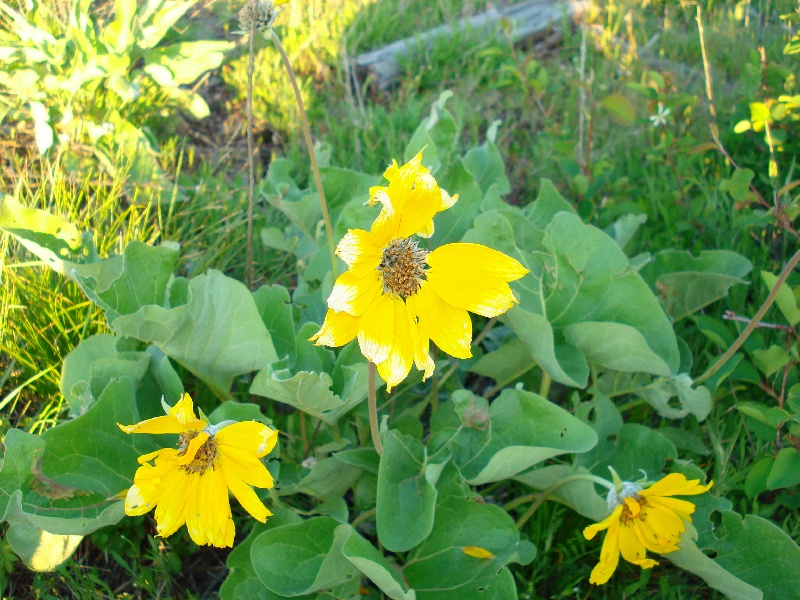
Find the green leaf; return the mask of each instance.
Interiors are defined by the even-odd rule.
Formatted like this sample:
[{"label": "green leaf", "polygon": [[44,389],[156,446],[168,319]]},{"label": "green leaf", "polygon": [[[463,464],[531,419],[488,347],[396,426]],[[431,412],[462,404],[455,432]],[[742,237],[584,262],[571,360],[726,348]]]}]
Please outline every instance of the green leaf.
[{"label": "green leaf", "polygon": [[697,546],[690,533],[691,525],[682,536],[678,551],[663,555],[677,566],[704,579],[708,585],[721,592],[731,600],[760,600],[764,597],[761,591],[738,578],[726,570],[715,561],[704,554]]},{"label": "green leaf", "polygon": [[[515,331],[537,361],[555,381],[575,387],[584,387],[588,374],[585,352],[593,353],[594,345],[586,343],[581,350],[565,338],[566,327],[584,322],[615,323],[636,329],[652,353],[663,361],[671,374],[677,371],[680,361],[677,342],[669,320],[657,300],[616,243],[603,232],[591,226],[583,224],[577,216],[563,212],[555,215],[546,227],[541,250],[522,257],[532,273],[514,284],[520,298],[520,305],[510,310],[500,319]],[[542,220],[551,211],[545,207],[539,213],[535,210],[530,214]],[[596,351],[600,357],[605,340],[593,338],[599,345]]]},{"label": "green leaf", "polygon": [[408,144],[404,154],[404,160],[408,161],[424,148],[423,165],[429,168],[434,176],[438,176],[438,170],[450,163],[449,159],[457,136],[457,127],[453,116],[445,106],[449,98],[453,95],[453,91],[445,90],[432,105],[429,117],[421,122]]},{"label": "green leaf", "polygon": [[43,260],[56,271],[67,276],[68,260],[81,259],[76,253],[82,248],[81,236],[76,226],[69,222],[40,209],[23,207],[11,196],[5,195],[0,205],[0,229],[15,236],[23,246]]},{"label": "green leaf", "polygon": [[485,195],[492,185],[497,185],[499,195],[504,195],[510,192],[510,184],[505,173],[505,166],[494,142],[501,121],[495,120],[488,129],[486,141],[483,145],[471,148],[465,155],[463,159],[464,166],[474,177]]},{"label": "green leaf", "polygon": [[[417,550],[411,553],[403,570],[409,585],[416,591],[418,600],[458,600],[483,597],[480,590],[497,583],[498,575],[506,564],[513,562],[527,565],[536,555],[535,547],[529,541],[520,541],[518,532],[510,516],[500,508],[491,504],[482,504],[450,496],[444,498],[436,508],[435,525],[430,535]],[[474,546],[486,549],[495,556],[490,559],[476,558],[465,554],[463,548],[467,546]],[[501,581],[507,590],[507,575],[503,575]]]},{"label": "green leaf", "polygon": [[[257,374],[250,389],[250,393],[266,397],[295,407],[330,425],[335,424],[339,418],[364,400],[366,391],[364,387],[364,395],[354,392],[344,400],[330,390],[334,380],[326,372],[316,373],[302,371],[293,375],[289,369],[276,370],[266,369]],[[354,373],[354,367],[346,367]]]},{"label": "green leaf", "polygon": [[217,271],[212,270],[189,281],[187,303],[167,310],[159,306],[144,306],[135,313],[117,318],[111,325],[118,334],[152,343],[201,379],[220,397],[228,396],[233,378],[238,375],[265,368],[278,358],[267,330],[262,321],[252,295],[242,283],[227,277]]},{"label": "green leaf", "polygon": [[413,437],[389,430],[382,436],[383,452],[379,465],[377,496],[377,512],[376,517],[378,537],[382,545],[392,552],[404,552],[416,546],[430,534],[434,523],[434,511],[437,495],[435,485],[439,472],[434,465],[428,465],[426,450],[422,443]]},{"label": "green leaf", "polygon": [[52,571],[70,558],[83,539],[82,535],[64,535],[52,534],[46,531],[32,527],[23,522],[15,522],[9,528],[6,534],[6,540],[13,550],[25,563],[30,569],[41,572]]},{"label": "green leaf", "polygon": [[580,514],[594,521],[600,521],[608,515],[608,505],[606,499],[597,493],[595,484],[589,480],[576,477],[573,481],[569,478],[590,473],[583,467],[574,468],[566,465],[551,465],[515,476],[514,480],[521,482],[541,492],[563,481],[567,482],[561,484],[550,492],[548,498],[559,502],[571,508]]},{"label": "green leaf", "polygon": [[753,363],[766,377],[770,377],[779,371],[789,363],[791,358],[785,348],[777,345],[773,345],[766,349],[753,350]]},{"label": "green leaf", "polygon": [[713,529],[714,542],[700,547],[704,550],[710,550],[716,553],[715,562],[734,576],[762,591],[765,600],[781,600],[800,597],[800,548],[783,530],[771,522],[755,515],[748,515],[743,518],[734,511],[721,511],[721,523]]},{"label": "green leaf", "polygon": [[522,340],[515,338],[494,351],[483,356],[475,363],[469,367],[469,371],[495,380],[501,386],[514,380],[536,366],[530,353]]},{"label": "green leaf", "polygon": [[646,400],[663,418],[680,419],[691,413],[700,421],[704,420],[709,414],[713,405],[711,392],[704,386],[693,388],[693,380],[686,374],[665,378],[661,378],[642,386],[633,393]]},{"label": "green leaf", "polygon": [[297,515],[293,510],[274,508],[272,516],[268,518],[266,524],[256,523],[253,529],[245,540],[235,546],[228,556],[226,562],[229,569],[228,575],[220,589],[220,600],[278,600],[283,597],[270,591],[261,581],[256,574],[251,558],[251,548],[254,541],[264,531],[285,525],[295,525],[303,522],[302,518]]},{"label": "green leaf", "polygon": [[309,494],[323,500],[327,500],[342,497],[361,475],[364,470],[336,458],[330,457],[317,462],[311,469],[311,471],[296,484],[295,490]]},{"label": "green leaf", "polygon": [[184,42],[156,48],[146,51],[142,55],[145,62],[144,70],[147,71],[149,67],[157,66],[167,68],[172,75],[172,84],[168,87],[191,84],[206,72],[218,68],[222,62],[226,53],[235,47],[233,42],[203,40]]},{"label": "green leaf", "polygon": [[128,436],[117,427],[116,423],[131,424],[140,421],[135,398],[137,382],[128,376],[111,381],[92,407],[83,415],[48,430],[38,437],[12,428],[5,437],[6,450],[0,476],[0,519],[61,535],[86,535],[100,528],[117,523],[124,515],[124,504],[115,496],[131,485],[138,457],[154,449],[151,436]]},{"label": "green leaf", "polygon": [[458,194],[458,200],[453,209],[439,213],[434,220],[435,229],[429,246],[433,248],[449,243],[460,241],[464,235],[470,228],[479,211],[483,198],[483,194],[475,178],[467,169],[462,159],[456,158],[447,168],[443,175],[438,180],[440,187],[452,195]]},{"label": "green leaf", "polygon": [[342,554],[348,560],[388,596],[393,600],[416,600],[416,594],[414,590],[410,590],[407,585],[399,576],[397,572],[381,553],[351,527],[345,531],[345,540],[342,547]]},{"label": "green leaf", "polygon": [[370,188],[380,184],[381,178],[348,169],[333,167],[326,167],[319,169],[328,206],[335,223],[336,217],[346,204],[356,198],[368,198]]},{"label": "green leaf", "polygon": [[800,483],[800,453],[796,448],[790,447],[786,447],[781,449],[775,459],[766,482],[767,489],[770,490],[792,487]]},{"label": "green leaf", "polygon": [[[797,305],[797,301],[790,287],[784,282],[778,292],[776,299],[776,304],[791,326],[793,326],[800,322],[800,309]],[[774,288],[778,278],[776,275],[762,270],[761,275],[762,279],[770,291]]]},{"label": "green leaf", "polygon": [[[742,203],[746,201],[748,196],[750,184],[754,177],[754,172],[749,169],[736,169],[730,179],[721,181],[719,187],[721,191],[727,191],[731,196],[735,202]],[[750,121],[742,121],[737,126],[742,132],[749,130],[751,126]],[[742,124],[747,123],[746,127]]]},{"label": "green leaf", "polygon": [[637,117],[636,108],[630,99],[620,94],[611,94],[601,100],[600,104],[605,108],[611,118],[617,125],[626,126],[633,125]]},{"label": "green leaf", "polygon": [[342,554],[342,547],[352,528],[348,525],[340,525],[335,519],[328,517],[316,517],[299,524],[286,525],[265,531],[252,542],[250,553],[254,570],[265,586],[273,592],[282,596],[298,596],[332,588],[352,580],[359,572]]},{"label": "green leaf", "polygon": [[[554,380],[567,386],[583,388],[587,384],[589,369],[588,364],[585,358],[577,349],[564,343],[556,345],[556,334],[548,320],[544,316],[526,311],[519,307],[515,307],[500,317],[500,321],[507,325],[515,332],[542,369],[550,375]],[[564,336],[558,336],[562,341]]]},{"label": "green leaf", "polygon": [[643,372],[667,377],[671,375],[670,367],[657,355],[651,350],[642,334],[635,328],[621,323],[585,321],[567,326],[564,331],[566,340],[580,350],[589,362],[609,369],[626,372]]},{"label": "green leaf", "polygon": [[624,424],[617,431],[607,430],[607,439],[601,439],[595,453],[576,456],[577,466],[585,466],[598,476],[605,477],[609,475],[608,466],[613,467],[622,479],[633,481],[641,478],[643,470],[651,479],[659,476],[666,461],[677,457],[675,445],[657,431],[638,424]]},{"label": "green leaf", "polygon": [[563,409],[536,394],[519,389],[506,389],[488,408],[489,421],[485,427],[469,416],[487,402],[465,390],[454,392],[451,405],[442,405],[460,413],[461,424],[448,427],[434,435],[429,443],[432,451],[439,452],[446,447],[466,480],[473,486],[511,477],[549,458],[571,452],[587,452],[597,443],[597,437],[592,429]]},{"label": "green leaf", "polygon": [[75,266],[68,274],[77,281],[88,298],[106,311],[107,320],[111,323],[120,315],[132,314],[142,307],[150,305],[165,306],[166,288],[178,259],[178,245],[167,241],[157,248],[134,240],[126,246],[122,256],[117,256],[86,265]]},{"label": "green leaf", "polygon": [[647,214],[626,214],[617,219],[615,222],[604,230],[610,237],[612,237],[619,247],[624,250],[627,245],[641,226],[647,221]]},{"label": "green leaf", "polygon": [[668,312],[677,320],[681,319],[726,296],[733,285],[748,283],[742,278],[750,272],[752,266],[749,260],[735,252],[720,250],[704,251],[696,258],[686,251],[666,250],[656,254],[650,262],[641,269],[641,274],[657,291]]}]

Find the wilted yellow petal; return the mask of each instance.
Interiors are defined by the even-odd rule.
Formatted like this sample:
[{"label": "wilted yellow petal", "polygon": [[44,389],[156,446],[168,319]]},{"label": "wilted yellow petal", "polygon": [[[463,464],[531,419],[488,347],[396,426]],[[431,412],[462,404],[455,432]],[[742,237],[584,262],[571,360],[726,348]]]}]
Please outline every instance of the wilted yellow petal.
[{"label": "wilted yellow petal", "polygon": [[391,391],[392,388],[402,382],[409,373],[415,354],[413,345],[411,329],[406,304],[400,298],[390,298],[393,305],[394,324],[393,336],[387,357],[384,361],[377,363],[378,372],[387,384],[387,391]]},{"label": "wilted yellow petal", "polygon": [[378,365],[388,358],[393,343],[395,319],[394,314],[395,304],[390,295],[381,294],[367,312],[362,316],[359,324],[358,339],[361,351],[366,359]]},{"label": "wilted yellow petal", "polygon": [[336,281],[327,302],[329,308],[338,312],[343,312],[356,317],[361,316],[369,309],[376,297],[381,292],[382,286],[380,275],[377,270],[373,270],[371,274],[360,279],[356,277],[349,271],[342,274]]},{"label": "wilted yellow petal", "polygon": [[495,558],[495,554],[489,551],[484,548],[475,546],[466,546],[462,548],[463,553],[469,556],[481,559],[491,559]]},{"label": "wilted yellow petal", "polygon": [[328,309],[324,322],[321,328],[315,335],[310,338],[310,341],[315,341],[316,345],[321,345],[333,347],[338,347],[347,344],[355,338],[358,332],[360,321],[360,317],[354,317],[343,312],[338,312]]}]

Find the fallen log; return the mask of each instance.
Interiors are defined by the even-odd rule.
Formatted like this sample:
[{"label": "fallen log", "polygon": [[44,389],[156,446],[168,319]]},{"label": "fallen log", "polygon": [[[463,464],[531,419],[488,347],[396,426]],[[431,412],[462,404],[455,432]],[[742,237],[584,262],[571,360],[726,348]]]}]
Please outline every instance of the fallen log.
[{"label": "fallen log", "polygon": [[353,61],[359,78],[371,77],[379,90],[387,90],[400,76],[400,60],[419,48],[430,48],[439,38],[447,38],[463,32],[470,32],[479,37],[488,37],[502,27],[508,28],[510,38],[514,42],[533,39],[544,36],[564,18],[574,22],[587,10],[590,4],[589,0],[530,0],[516,4],[497,8],[491,7],[486,12],[461,20],[457,23],[443,25],[416,36],[396,41],[384,47],[358,55]]}]

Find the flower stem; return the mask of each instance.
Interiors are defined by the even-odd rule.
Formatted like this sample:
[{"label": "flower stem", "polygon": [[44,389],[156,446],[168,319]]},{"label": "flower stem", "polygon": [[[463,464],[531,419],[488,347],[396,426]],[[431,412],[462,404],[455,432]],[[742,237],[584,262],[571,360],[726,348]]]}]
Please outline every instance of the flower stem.
[{"label": "flower stem", "polygon": [[759,323],[776,299],[783,284],[800,261],[800,249],[792,257],[786,265],[778,277],[771,291],[760,308],[736,340],[720,358],[704,373],[693,382],[695,386],[700,384],[706,381],[716,373],[733,355],[742,345],[753,331],[756,329]]},{"label": "flower stem", "polygon": [[380,438],[378,415],[377,411],[376,388],[375,382],[376,380],[376,365],[369,361],[368,370],[368,405],[370,429],[373,444],[379,456],[382,455],[382,444]]},{"label": "flower stem", "polygon": [[255,171],[254,158],[253,125],[253,111],[252,106],[254,66],[254,39],[256,31],[255,21],[253,22],[249,34],[249,55],[247,75],[246,118],[247,116],[246,132],[248,148],[248,195],[247,228],[246,265],[245,276],[248,289],[253,290],[253,250],[252,246],[253,234],[254,190]]},{"label": "flower stem", "polygon": [[587,473],[568,476],[556,482],[541,492],[529,495],[518,499],[508,504],[504,507],[507,510],[524,503],[524,501],[535,500],[528,510],[515,524],[517,529],[520,529],[534,514],[543,503],[550,498],[555,491],[564,485],[576,481],[586,480],[603,486],[609,489],[613,489],[614,484],[600,477],[592,475]]},{"label": "flower stem", "polygon": [[322,215],[325,226],[328,246],[332,265],[332,270],[334,279],[338,278],[338,267],[336,259],[332,225],[322,184],[321,176],[312,139],[306,111],[297,79],[289,58],[276,32],[271,30],[272,40],[280,55],[294,92],[304,138],[308,151],[313,174],[319,198]]}]

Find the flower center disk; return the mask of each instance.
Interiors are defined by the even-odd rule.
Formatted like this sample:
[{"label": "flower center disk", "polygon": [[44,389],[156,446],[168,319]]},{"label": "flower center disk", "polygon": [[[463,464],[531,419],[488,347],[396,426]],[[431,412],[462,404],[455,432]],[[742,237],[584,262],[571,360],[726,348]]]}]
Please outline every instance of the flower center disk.
[{"label": "flower center disk", "polygon": [[426,279],[425,268],[425,258],[429,255],[427,251],[418,247],[418,243],[407,238],[393,240],[384,248],[381,261],[378,268],[382,276],[384,294],[392,293],[406,298],[415,294],[419,289],[422,283]]},{"label": "flower center disk", "polygon": [[[217,447],[217,441],[211,436],[197,451],[192,461],[188,464],[179,467],[189,473],[202,475],[206,470],[214,468],[218,456]],[[181,434],[179,441],[179,446],[181,455],[185,454],[189,447],[191,441],[198,433],[192,433],[190,434]]]}]

